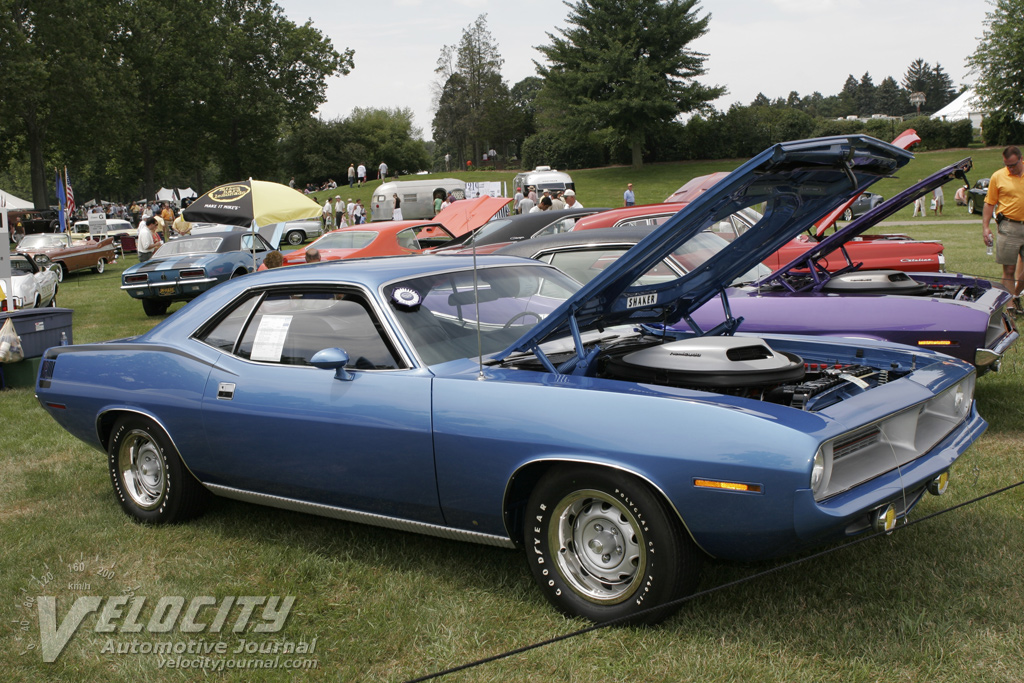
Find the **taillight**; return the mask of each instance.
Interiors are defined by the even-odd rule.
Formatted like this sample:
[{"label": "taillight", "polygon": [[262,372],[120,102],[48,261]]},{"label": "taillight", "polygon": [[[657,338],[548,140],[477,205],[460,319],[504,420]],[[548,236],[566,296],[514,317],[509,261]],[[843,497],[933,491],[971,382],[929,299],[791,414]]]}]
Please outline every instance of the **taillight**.
[{"label": "taillight", "polygon": [[187,269],[180,271],[179,275],[179,279],[184,279],[201,278],[205,276],[205,271],[201,268],[195,268],[191,269]]},{"label": "taillight", "polygon": [[148,282],[148,274],[134,274],[124,276],[124,280],[125,284],[131,284],[144,283]]}]

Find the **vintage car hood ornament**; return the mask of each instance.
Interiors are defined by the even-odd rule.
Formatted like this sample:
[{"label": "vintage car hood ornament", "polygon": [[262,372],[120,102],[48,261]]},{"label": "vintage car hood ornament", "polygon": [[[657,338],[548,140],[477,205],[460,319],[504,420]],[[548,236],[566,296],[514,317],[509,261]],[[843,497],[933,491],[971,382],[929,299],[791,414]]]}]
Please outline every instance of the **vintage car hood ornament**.
[{"label": "vintage car hood ornament", "polygon": [[[852,135],[780,143],[755,156],[660,226],[497,357],[497,361],[515,352],[530,352],[546,340],[573,335],[582,354],[581,332],[615,325],[655,323],[671,325],[685,318],[699,334],[732,333],[740,322],[730,317],[715,329],[704,332],[688,319],[691,313],[724,290],[732,282],[823,215],[883,177],[888,176],[914,158],[911,153],[868,136]],[[763,220],[697,268],[675,280],[638,286],[634,282],[691,237],[740,209],[764,203]]]}]

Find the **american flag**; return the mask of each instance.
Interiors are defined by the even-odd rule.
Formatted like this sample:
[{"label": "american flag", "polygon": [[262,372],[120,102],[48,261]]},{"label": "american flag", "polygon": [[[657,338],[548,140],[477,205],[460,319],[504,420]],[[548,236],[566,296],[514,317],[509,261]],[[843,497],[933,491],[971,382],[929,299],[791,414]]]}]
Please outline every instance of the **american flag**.
[{"label": "american flag", "polygon": [[76,207],[73,192],[67,173],[66,166],[65,168],[65,180],[66,202],[66,209],[69,217],[73,215]]}]

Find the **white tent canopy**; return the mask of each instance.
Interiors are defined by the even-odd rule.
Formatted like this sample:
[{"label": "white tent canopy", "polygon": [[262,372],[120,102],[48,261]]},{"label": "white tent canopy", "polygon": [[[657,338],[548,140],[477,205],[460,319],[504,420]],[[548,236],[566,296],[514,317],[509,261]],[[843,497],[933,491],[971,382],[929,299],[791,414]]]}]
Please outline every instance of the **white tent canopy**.
[{"label": "white tent canopy", "polygon": [[961,95],[938,111],[931,115],[931,119],[937,119],[951,122],[970,118],[973,127],[980,128],[983,116],[988,113],[981,105],[975,95],[972,87],[968,87]]},{"label": "white tent canopy", "polygon": [[34,205],[30,202],[17,197],[7,192],[0,189],[0,207],[5,207],[8,209],[33,209]]},{"label": "white tent canopy", "polygon": [[157,201],[179,201],[185,198],[194,198],[198,196],[195,191],[190,188],[178,189],[173,189],[161,188],[156,194]]}]

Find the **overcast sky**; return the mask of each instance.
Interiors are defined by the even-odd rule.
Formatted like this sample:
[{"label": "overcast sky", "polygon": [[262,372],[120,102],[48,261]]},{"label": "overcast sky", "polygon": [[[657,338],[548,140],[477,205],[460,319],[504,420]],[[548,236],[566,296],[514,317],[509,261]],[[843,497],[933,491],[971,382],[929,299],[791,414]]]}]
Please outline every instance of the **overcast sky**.
[{"label": "overcast sky", "polygon": [[[870,74],[876,86],[888,75],[900,82],[911,62],[920,58],[932,65],[940,64],[957,86],[974,81],[965,64],[982,34],[985,14],[993,9],[986,0],[704,0],[700,12],[712,14],[708,34],[690,46],[708,56],[705,84],[727,86],[728,94],[714,104],[723,112],[733,103],[749,104],[760,91],[772,99],[797,91],[801,96],[818,91],[825,96],[839,93],[848,75]],[[536,73],[533,61],[542,58],[534,47],[550,43],[547,33],[564,27],[565,5],[557,0],[520,0],[498,3],[475,0],[373,0],[366,2],[323,0],[277,0],[287,16],[298,25],[310,20],[339,49],[354,48],[355,69],[348,75],[329,78],[326,102],[318,113],[325,120],[346,116],[356,107],[383,108],[410,108],[424,139],[431,139],[432,93],[436,62],[443,45],[458,44],[463,31],[483,12],[504,62],[502,74],[510,86]]]}]

